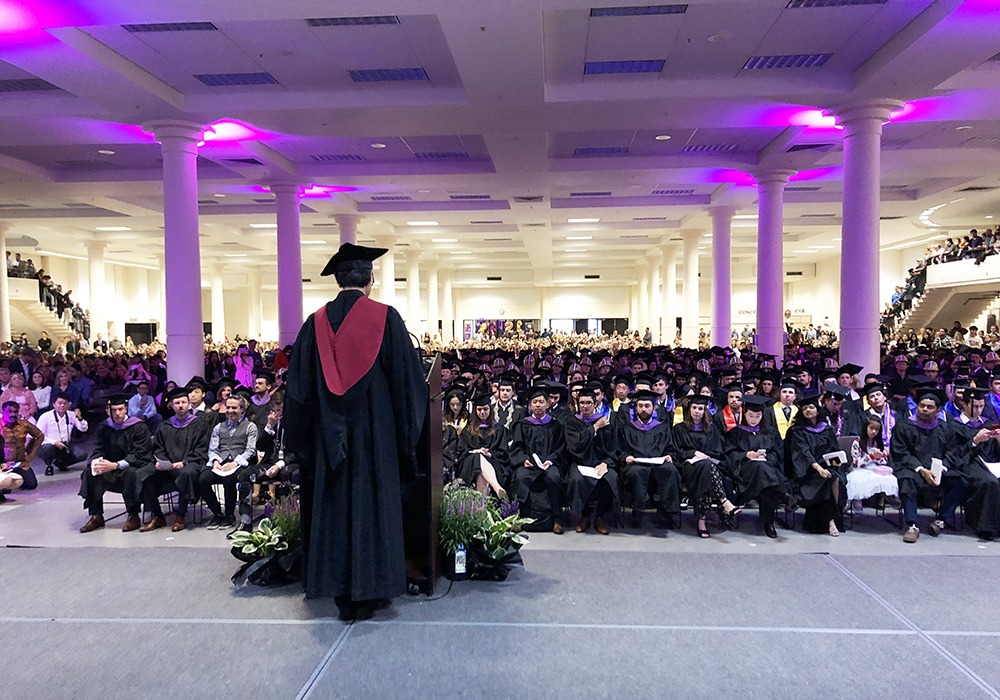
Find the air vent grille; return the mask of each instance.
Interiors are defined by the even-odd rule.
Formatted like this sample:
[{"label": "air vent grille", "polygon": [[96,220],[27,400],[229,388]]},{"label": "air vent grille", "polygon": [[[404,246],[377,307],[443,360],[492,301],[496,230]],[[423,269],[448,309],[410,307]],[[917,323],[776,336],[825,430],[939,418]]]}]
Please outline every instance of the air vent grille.
[{"label": "air vent grille", "polygon": [[278,82],[270,73],[264,72],[252,72],[250,73],[200,74],[193,76],[198,80],[208,87],[253,86],[273,84],[278,84]]},{"label": "air vent grille", "polygon": [[626,61],[589,61],[585,63],[584,75],[621,74],[652,73],[660,73],[664,66],[665,60],[628,60]]},{"label": "air vent grille", "polygon": [[784,191],[787,193],[802,192],[814,192],[818,191],[822,188],[818,186],[787,186]]},{"label": "air vent grille", "polygon": [[523,228],[543,228],[547,225],[544,223],[527,223],[522,225]]},{"label": "air vent grille", "polygon": [[323,18],[310,18],[305,20],[307,24],[312,27],[345,26],[362,26],[385,25],[392,25],[399,24],[399,20],[397,16],[391,15],[385,16],[369,16],[347,17]]},{"label": "air vent grille", "polygon": [[788,9],[811,8],[820,8],[869,5],[885,4],[888,0],[790,0],[786,7]]},{"label": "air vent grille", "polygon": [[612,195],[611,191],[585,191],[583,192],[574,192],[570,193],[570,197],[577,198],[581,197],[585,198],[600,197],[608,197]]},{"label": "air vent grille", "polygon": [[31,207],[26,204],[22,203],[0,203],[0,209],[26,209]]},{"label": "air vent grille", "polygon": [[383,202],[404,201],[412,201],[412,198],[410,196],[400,195],[374,195],[371,197],[371,201]]},{"label": "air vent grille", "polygon": [[467,200],[490,200],[492,196],[488,195],[451,195],[448,197],[452,200],[462,201]]},{"label": "air vent grille", "polygon": [[343,154],[318,154],[310,155],[310,159],[315,162],[358,162],[367,160],[364,156],[357,154],[345,153]]},{"label": "air vent grille", "polygon": [[635,217],[631,220],[636,221],[665,221],[667,217]]},{"label": "air vent grille", "polygon": [[900,220],[906,217],[900,216],[882,216],[881,215],[880,220],[885,221]]},{"label": "air vent grille", "polygon": [[583,147],[574,149],[574,157],[617,156],[627,155],[629,151],[628,147]]},{"label": "air vent grille", "polygon": [[799,218],[829,218],[836,217],[836,214],[832,213],[808,213],[806,214],[802,214]]},{"label": "air vent grille", "polygon": [[912,186],[908,185],[898,184],[894,184],[892,185],[881,185],[880,189],[888,191],[900,191],[909,189]]},{"label": "air vent grille", "polygon": [[993,191],[997,189],[996,187],[988,186],[970,186],[956,191],[962,193],[980,192],[984,192]]},{"label": "air vent grille", "polygon": [[218,31],[218,28],[211,22],[178,22],[176,23],[126,24],[121,26],[127,31],[131,33],[152,33],[175,32],[200,31]]},{"label": "air vent grille", "polygon": [[731,152],[737,149],[737,144],[694,144],[683,147],[682,153],[699,154],[724,153]]},{"label": "air vent grille", "polygon": [[503,224],[503,221],[499,220],[477,220],[473,221],[470,221],[470,224],[475,225],[496,225]]},{"label": "air vent grille", "polygon": [[539,203],[544,201],[544,196],[517,196],[513,197],[514,202],[523,203]]},{"label": "air vent grille", "polygon": [[804,143],[794,145],[787,149],[786,150],[787,153],[810,151],[828,151],[834,149],[834,144],[822,144]]},{"label": "air vent grille", "polygon": [[430,79],[425,70],[421,67],[413,68],[358,69],[347,71],[353,82],[363,83],[370,82],[426,81]]},{"label": "air vent grille", "polygon": [[502,277],[500,276],[487,276],[485,281],[502,281]]},{"label": "air vent grille", "polygon": [[264,165],[261,161],[255,158],[238,158],[234,159],[225,159],[225,162],[232,164],[243,165]]},{"label": "air vent grille", "polygon": [[659,189],[653,191],[651,194],[655,196],[678,196],[693,195],[695,190],[693,189]]},{"label": "air vent grille", "polygon": [[647,239],[650,237],[645,234],[628,234],[622,235],[620,237],[621,240],[636,240]]},{"label": "air vent grille", "polygon": [[512,238],[508,237],[501,237],[499,238],[484,238],[484,242],[505,242],[512,241]]},{"label": "air vent grille", "polygon": [[469,153],[462,151],[431,151],[429,152],[415,152],[414,155],[417,159],[424,160],[458,160],[469,159]]},{"label": "air vent grille", "polygon": [[819,54],[799,54],[789,55],[751,56],[744,65],[742,70],[760,70],[794,68],[804,68],[821,67],[831,58],[832,54],[823,53]]},{"label": "air vent grille", "polygon": [[681,14],[685,14],[688,6],[687,4],[667,4],[665,5],[652,5],[629,7],[592,8],[590,11],[590,17],[610,17],[662,15]]},{"label": "air vent grille", "polygon": [[801,271],[786,271],[785,274],[786,277],[799,277],[803,276],[803,272]]},{"label": "air vent grille", "polygon": [[584,275],[584,279],[600,279],[601,276],[598,274],[591,274],[587,275]]},{"label": "air vent grille", "polygon": [[253,203],[266,204],[274,204],[275,201],[273,197],[271,198],[257,198],[253,199]]}]

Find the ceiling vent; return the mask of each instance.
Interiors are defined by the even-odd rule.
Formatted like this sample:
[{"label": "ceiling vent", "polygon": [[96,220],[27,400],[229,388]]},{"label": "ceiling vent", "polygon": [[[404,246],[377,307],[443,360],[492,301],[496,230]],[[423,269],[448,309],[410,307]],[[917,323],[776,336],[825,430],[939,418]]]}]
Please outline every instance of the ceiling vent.
[{"label": "ceiling vent", "polygon": [[695,190],[693,189],[658,189],[651,192],[651,194],[655,196],[680,196],[693,195]]},{"label": "ceiling vent", "polygon": [[315,227],[336,227],[339,225],[335,222],[320,222],[318,223],[313,223],[312,226]]},{"label": "ceiling vent", "polygon": [[253,72],[249,73],[232,73],[210,74],[200,74],[193,76],[198,80],[208,87],[251,86],[278,84],[278,82],[270,73],[264,72]]},{"label": "ceiling vent", "polygon": [[824,53],[820,54],[799,54],[789,55],[751,56],[744,65],[742,70],[759,70],[793,68],[802,68],[821,67],[831,58],[832,54]]},{"label": "ceiling vent", "polygon": [[960,193],[985,192],[992,191],[998,189],[996,187],[988,186],[970,186],[956,191]]},{"label": "ceiling vent", "polygon": [[881,150],[900,150],[909,145],[913,141],[910,139],[889,139],[883,138],[880,143]]},{"label": "ceiling vent", "polygon": [[650,237],[645,234],[629,234],[625,235],[621,235],[620,238],[622,240],[634,240],[647,239]]},{"label": "ceiling vent", "polygon": [[574,149],[574,157],[615,156],[627,155],[629,147],[583,147]]},{"label": "ceiling vent", "polygon": [[591,274],[589,275],[584,275],[584,279],[587,280],[600,279],[600,275],[598,274]]},{"label": "ceiling vent", "polygon": [[665,221],[667,217],[635,217],[631,220],[636,221]]},{"label": "ceiling vent", "polygon": [[503,242],[512,241],[512,238],[508,237],[504,237],[500,238],[485,238],[484,241],[487,242]]},{"label": "ceiling vent", "polygon": [[893,185],[881,185],[880,189],[887,191],[900,191],[909,189],[912,185],[891,184]]},{"label": "ceiling vent", "polygon": [[836,217],[836,214],[832,213],[809,213],[807,214],[802,214],[799,218],[829,218]]},{"label": "ceiling vent", "polygon": [[253,203],[266,204],[274,204],[275,201],[273,197],[271,198],[257,198],[253,199]]},{"label": "ceiling vent", "polygon": [[682,14],[686,13],[688,4],[667,4],[665,5],[652,5],[629,7],[591,8],[590,13],[590,17],[613,17],[663,15]]},{"label": "ceiling vent", "polygon": [[348,70],[349,75],[353,81],[358,83],[377,82],[422,81],[430,80],[422,66],[414,68],[359,69]]},{"label": "ceiling vent", "polygon": [[879,217],[881,221],[886,221],[899,220],[904,218],[906,217],[900,216],[881,216]]},{"label": "ceiling vent", "polygon": [[462,201],[467,200],[490,200],[492,196],[488,195],[451,195],[448,197],[452,200]]},{"label": "ceiling vent", "polygon": [[820,190],[822,188],[819,186],[788,186],[783,190],[787,193],[802,192],[815,192]]},{"label": "ceiling vent", "polygon": [[239,158],[235,159],[223,159],[227,163],[239,165],[264,165],[261,161],[255,158]]},{"label": "ceiling vent", "polygon": [[60,90],[58,87],[44,80],[37,78],[29,78],[25,79],[10,79],[0,80],[0,93],[35,92],[51,91]]},{"label": "ceiling vent", "polygon": [[804,275],[803,271],[797,270],[790,270],[785,272],[785,277],[800,277]]},{"label": "ceiling vent", "polygon": [[199,31],[218,31],[218,28],[211,22],[178,22],[176,23],[126,24],[121,26],[127,31],[131,33],[153,33],[176,32]]},{"label": "ceiling vent", "polygon": [[853,6],[874,5],[885,4],[888,0],[790,0],[786,7],[788,9],[838,7]]},{"label": "ceiling vent", "polygon": [[61,205],[68,208],[86,209],[90,209],[99,208],[87,203],[79,202],[65,202]]},{"label": "ceiling vent", "polygon": [[487,276],[485,281],[502,281],[502,277],[500,276]]},{"label": "ceiling vent", "polygon": [[1000,136],[982,136],[971,138],[963,142],[961,145],[965,147],[1000,147]]},{"label": "ceiling vent", "polygon": [[543,228],[547,225],[544,223],[526,223],[521,225],[522,228]]},{"label": "ceiling vent", "polygon": [[786,153],[813,151],[826,152],[832,150],[835,146],[835,144],[822,144],[805,143],[794,145],[787,149],[786,148]]},{"label": "ceiling vent", "polygon": [[412,201],[412,198],[410,196],[402,195],[371,195],[371,201],[382,202],[407,201]]},{"label": "ceiling vent", "polygon": [[313,27],[346,26],[398,25],[400,23],[398,17],[393,15],[385,16],[370,16],[348,17],[322,18],[310,18],[305,20],[308,26]]},{"label": "ceiling vent", "polygon": [[310,159],[315,162],[358,162],[367,160],[364,156],[356,154],[344,153],[346,154],[320,154],[310,155]]},{"label": "ceiling vent", "polygon": [[683,147],[682,153],[695,154],[729,153],[737,149],[737,144],[694,144]]},{"label": "ceiling vent", "polygon": [[544,196],[516,196],[512,199],[518,203],[538,203],[544,201]]},{"label": "ceiling vent", "polygon": [[664,66],[665,60],[627,60],[625,61],[589,61],[585,63],[584,75],[617,74],[652,73],[660,73]]},{"label": "ceiling vent", "polygon": [[414,155],[417,159],[424,160],[464,160],[469,159],[469,153],[462,151],[430,151],[428,152],[415,152]]},{"label": "ceiling vent", "polygon": [[26,209],[31,207],[26,204],[22,203],[0,203],[0,209],[8,210],[11,209]]},{"label": "ceiling vent", "polygon": [[473,221],[470,221],[470,224],[475,225],[496,225],[503,224],[503,221],[499,220],[477,220]]},{"label": "ceiling vent", "polygon": [[219,204],[219,201],[215,199],[212,199],[208,200],[198,200],[198,204],[201,205],[208,205]]},{"label": "ceiling vent", "polygon": [[570,197],[582,197],[586,198],[597,197],[608,197],[612,195],[611,191],[586,191],[582,192],[574,192],[570,193]]}]

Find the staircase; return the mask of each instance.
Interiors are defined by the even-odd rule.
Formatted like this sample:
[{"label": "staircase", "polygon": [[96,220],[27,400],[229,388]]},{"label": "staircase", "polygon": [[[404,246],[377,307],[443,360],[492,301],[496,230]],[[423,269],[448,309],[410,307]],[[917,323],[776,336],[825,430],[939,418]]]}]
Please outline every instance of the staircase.
[{"label": "staircase", "polygon": [[984,313],[988,307],[1000,298],[1000,256],[992,256],[978,267],[969,259],[930,267],[924,294],[916,300],[911,308],[901,319],[897,327],[905,331],[914,330],[919,331],[927,326],[934,329],[950,328],[956,319],[964,325],[972,323]]},{"label": "staircase", "polygon": [[33,344],[37,339],[37,335],[40,330],[46,331],[52,340],[54,346],[61,344],[65,338],[73,332],[68,324],[57,319],[54,313],[49,311],[46,306],[35,299],[13,298],[9,302],[13,311],[20,312],[28,321],[28,327],[18,328],[12,328],[13,337],[18,337],[21,332],[27,332]]}]

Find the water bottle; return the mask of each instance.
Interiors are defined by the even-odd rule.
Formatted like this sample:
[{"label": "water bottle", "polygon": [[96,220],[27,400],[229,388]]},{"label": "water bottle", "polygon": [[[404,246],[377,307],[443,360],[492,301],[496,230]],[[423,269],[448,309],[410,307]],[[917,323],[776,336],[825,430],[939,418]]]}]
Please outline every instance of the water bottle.
[{"label": "water bottle", "polygon": [[455,557],[454,568],[455,574],[466,574],[466,551],[464,545],[460,544],[455,553]]}]

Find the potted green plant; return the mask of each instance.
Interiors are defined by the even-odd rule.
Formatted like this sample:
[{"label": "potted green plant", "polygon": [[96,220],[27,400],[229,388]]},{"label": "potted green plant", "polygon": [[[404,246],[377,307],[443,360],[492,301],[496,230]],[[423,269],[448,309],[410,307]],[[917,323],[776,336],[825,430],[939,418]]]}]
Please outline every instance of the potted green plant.
[{"label": "potted green plant", "polygon": [[233,583],[238,586],[246,582],[261,586],[278,585],[300,579],[301,575],[302,546],[299,501],[297,495],[290,495],[280,500],[272,507],[266,509],[265,516],[251,532],[236,532],[233,537],[232,555],[245,563],[232,577]]}]

